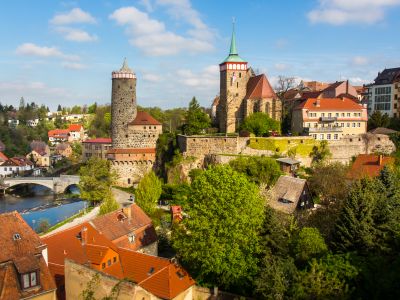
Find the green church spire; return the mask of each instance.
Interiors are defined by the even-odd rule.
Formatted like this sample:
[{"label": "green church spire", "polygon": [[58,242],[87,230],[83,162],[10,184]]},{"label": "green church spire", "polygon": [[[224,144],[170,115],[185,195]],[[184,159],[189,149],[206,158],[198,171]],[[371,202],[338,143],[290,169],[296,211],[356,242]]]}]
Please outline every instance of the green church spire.
[{"label": "green church spire", "polygon": [[221,63],[230,62],[245,62],[238,54],[237,48],[236,45],[235,23],[235,21],[234,20],[233,22],[232,35],[231,39],[230,50],[228,57]]},{"label": "green church spire", "polygon": [[231,43],[230,47],[230,51],[229,55],[238,55],[237,49],[236,46],[235,28],[235,23],[233,19],[233,22],[232,27],[233,25],[232,32]]}]

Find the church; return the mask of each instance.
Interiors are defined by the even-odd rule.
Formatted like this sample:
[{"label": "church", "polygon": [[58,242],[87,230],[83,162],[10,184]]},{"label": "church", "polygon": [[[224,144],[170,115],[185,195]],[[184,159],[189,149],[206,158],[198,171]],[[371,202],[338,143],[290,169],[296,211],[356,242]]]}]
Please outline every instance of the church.
[{"label": "church", "polygon": [[215,121],[218,125],[220,133],[233,133],[238,131],[240,125],[246,117],[255,112],[262,112],[267,114],[274,119],[280,121],[282,112],[282,105],[280,100],[275,93],[268,80],[265,74],[256,75],[252,68],[248,67],[248,62],[241,58],[238,54],[236,43],[235,29],[233,28],[229,55],[220,65],[220,95],[214,101],[212,109],[215,114]]}]

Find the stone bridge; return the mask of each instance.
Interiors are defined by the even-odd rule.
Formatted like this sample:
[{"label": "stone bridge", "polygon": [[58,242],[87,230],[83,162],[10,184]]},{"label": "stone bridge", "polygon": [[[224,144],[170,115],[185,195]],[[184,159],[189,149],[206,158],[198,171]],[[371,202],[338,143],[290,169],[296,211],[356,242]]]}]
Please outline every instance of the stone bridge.
[{"label": "stone bridge", "polygon": [[44,186],[50,189],[56,194],[63,193],[70,186],[79,184],[80,177],[73,175],[60,175],[60,177],[28,177],[4,178],[4,184],[7,188],[21,184],[35,184]]}]

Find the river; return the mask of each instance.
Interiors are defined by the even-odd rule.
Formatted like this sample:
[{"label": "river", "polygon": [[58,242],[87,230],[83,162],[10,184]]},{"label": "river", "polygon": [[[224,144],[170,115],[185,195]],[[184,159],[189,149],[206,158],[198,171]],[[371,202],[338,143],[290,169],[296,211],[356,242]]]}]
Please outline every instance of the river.
[{"label": "river", "polygon": [[[45,220],[52,226],[60,222],[86,208],[86,202],[78,198],[70,199],[65,198],[60,200],[64,195],[58,195],[57,198],[52,194],[50,190],[45,187],[37,185],[28,185],[14,191],[15,194],[7,194],[3,197],[0,197],[0,213],[8,212],[17,210],[29,225],[35,230],[42,220]],[[72,188],[72,193],[79,193],[79,190]],[[16,196],[16,194],[22,194],[25,196]]]}]

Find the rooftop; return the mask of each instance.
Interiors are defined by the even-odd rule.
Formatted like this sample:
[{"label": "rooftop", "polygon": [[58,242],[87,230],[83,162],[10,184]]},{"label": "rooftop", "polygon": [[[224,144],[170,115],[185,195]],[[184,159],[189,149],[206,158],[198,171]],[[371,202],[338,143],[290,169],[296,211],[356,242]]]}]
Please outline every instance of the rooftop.
[{"label": "rooftop", "polygon": [[232,36],[231,38],[230,51],[228,56],[222,63],[222,64],[228,62],[247,62],[239,56],[238,53],[236,45],[235,27],[233,22]]},{"label": "rooftop", "polygon": [[68,128],[69,131],[78,132],[82,130],[83,128],[84,127],[80,124],[70,124]]},{"label": "rooftop", "polygon": [[247,93],[245,98],[248,99],[256,99],[271,98],[276,99],[277,97],[267,78],[265,74],[261,74],[250,78],[247,84]]},{"label": "rooftop", "polygon": [[383,71],[378,73],[378,75],[375,79],[374,81],[376,85],[379,85],[390,84],[397,80],[400,80],[400,67],[398,67],[396,68],[384,69]]},{"label": "rooftop", "polygon": [[357,156],[348,173],[348,177],[352,179],[360,179],[364,177],[375,177],[379,176],[380,172],[386,165],[390,165],[394,164],[395,158],[380,155],[368,154],[361,154]]},{"label": "rooftop", "polygon": [[308,98],[308,99],[299,104],[295,109],[296,110],[303,109],[307,109],[312,111],[319,110],[328,110],[333,111],[342,110],[347,111],[362,110],[363,106],[357,103],[350,99],[346,98],[322,98],[318,99],[314,98]]},{"label": "rooftop", "polygon": [[112,143],[112,139],[110,138],[94,138],[92,139],[88,139],[82,142],[85,143],[93,143],[106,144],[110,144]]},{"label": "rooftop", "polygon": [[143,111],[139,111],[138,110],[136,118],[128,125],[162,125],[159,121],[152,117],[149,113]]},{"label": "rooftop", "polygon": [[283,175],[285,176],[280,176],[276,183],[270,192],[270,199],[268,203],[271,207],[277,210],[287,213],[293,213],[296,209],[301,196],[304,189],[306,185],[306,180],[304,179]]}]

